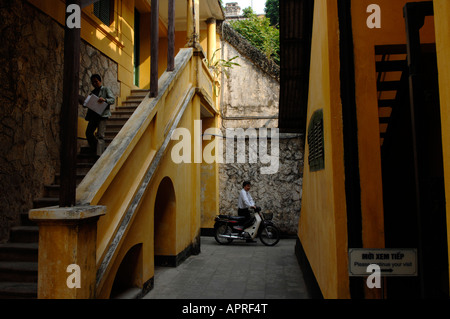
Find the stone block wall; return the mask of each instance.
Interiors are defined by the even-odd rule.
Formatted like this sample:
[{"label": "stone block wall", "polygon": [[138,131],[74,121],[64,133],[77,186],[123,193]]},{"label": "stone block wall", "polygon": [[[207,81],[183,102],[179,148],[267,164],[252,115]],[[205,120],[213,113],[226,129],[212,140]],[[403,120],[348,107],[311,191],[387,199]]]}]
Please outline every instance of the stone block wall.
[{"label": "stone block wall", "polygon": [[[62,103],[64,55],[64,30],[62,26],[24,0],[0,0],[0,35],[2,42],[0,49],[0,79],[2,87],[0,95],[0,243],[8,239],[10,227],[19,224],[20,214],[32,208],[33,199],[42,196],[43,184],[51,184],[59,170],[60,124],[60,112]],[[112,86],[115,92],[119,93],[119,84],[117,80],[117,65],[89,45],[83,43],[81,47],[82,57],[80,75],[81,94],[91,90],[90,80],[85,80],[91,73],[102,73],[98,70],[106,70],[103,74],[107,84]]]},{"label": "stone block wall", "polygon": [[7,240],[9,227],[19,222],[19,213],[31,208],[33,199],[40,195],[43,183],[51,183],[55,174],[59,169],[59,119],[62,100],[63,48],[63,29],[58,25],[24,1],[0,1],[0,34],[3,42],[0,48],[0,80],[2,84],[0,100],[0,240]]},{"label": "stone block wall", "polygon": [[[279,141],[279,164],[277,172],[273,174],[261,174],[261,167],[266,167],[270,164],[261,163],[259,155],[256,163],[250,163],[248,156],[249,154],[249,139],[245,140],[246,145],[245,149],[246,153],[245,163],[224,163],[219,165],[219,177],[220,181],[219,186],[220,201],[219,208],[221,214],[228,214],[237,215],[237,209],[239,193],[242,188],[243,181],[248,180],[253,184],[250,192],[257,206],[260,206],[264,212],[273,213],[274,218],[273,220],[280,229],[284,235],[295,235],[297,232],[299,215],[301,206],[302,176],[304,146],[302,136],[293,134],[280,134]],[[267,153],[271,155],[271,140],[268,140]],[[234,154],[237,154],[237,141],[234,144]],[[229,151],[226,147],[226,140],[223,140],[225,153]]]},{"label": "stone block wall", "polygon": [[[90,78],[92,74],[99,74],[102,78],[102,84],[108,86],[117,98],[120,94],[120,83],[117,79],[118,71],[118,64],[90,45],[82,41],[80,51],[81,58],[80,69],[80,95],[87,96],[93,89]],[[80,106],[79,109],[79,116],[84,118],[85,114],[87,113],[87,109]],[[115,109],[116,105],[112,105],[110,109]]]}]

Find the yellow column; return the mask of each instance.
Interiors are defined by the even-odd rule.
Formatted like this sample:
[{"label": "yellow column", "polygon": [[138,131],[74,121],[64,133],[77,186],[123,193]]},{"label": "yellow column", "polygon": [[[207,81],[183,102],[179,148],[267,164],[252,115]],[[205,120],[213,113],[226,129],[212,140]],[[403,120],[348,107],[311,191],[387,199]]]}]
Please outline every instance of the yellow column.
[{"label": "yellow column", "polygon": [[206,21],[207,25],[207,57],[210,62],[216,49],[216,21],[214,18],[210,18]]},{"label": "yellow column", "polygon": [[96,297],[96,257],[97,219],[106,212],[106,206],[85,206],[83,207],[53,207],[34,209],[29,211],[29,218],[37,223],[39,227],[38,279],[38,299],[91,299]]},{"label": "yellow column", "polygon": [[435,27],[436,41],[437,59],[439,79],[440,108],[441,112],[442,141],[445,185],[446,199],[447,227],[449,254],[449,265],[450,263],[450,182],[450,101],[450,70],[450,1],[446,0],[434,0]]}]

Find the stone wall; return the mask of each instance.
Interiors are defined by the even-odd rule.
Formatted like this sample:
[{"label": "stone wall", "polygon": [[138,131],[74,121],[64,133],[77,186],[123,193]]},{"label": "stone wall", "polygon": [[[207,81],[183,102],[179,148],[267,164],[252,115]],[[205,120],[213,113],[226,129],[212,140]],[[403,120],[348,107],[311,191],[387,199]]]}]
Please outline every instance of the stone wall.
[{"label": "stone wall", "polygon": [[[81,60],[80,63],[80,93],[84,96],[88,95],[93,89],[90,78],[92,74],[99,74],[102,78],[102,84],[108,86],[117,98],[120,94],[120,83],[117,79],[118,71],[118,64],[90,45],[82,41],[80,49]],[[79,109],[79,116],[84,118],[87,111],[87,109],[80,106]],[[111,107],[112,111],[117,105],[112,105]]]},{"label": "stone wall", "polygon": [[[64,30],[62,26],[23,0],[0,0],[0,34],[3,43],[0,47],[0,79],[2,86],[0,97],[0,243],[8,239],[10,227],[19,224],[19,214],[32,208],[33,199],[42,196],[43,184],[51,184],[54,180],[55,174],[59,172],[59,137],[60,127],[59,123],[63,88]],[[117,78],[117,65],[87,44],[81,46],[82,57],[80,74],[81,94],[90,91],[90,80],[86,80],[90,73],[102,73],[97,70],[108,70],[102,74],[106,78],[106,83],[114,88],[115,92],[119,92]]]},{"label": "stone wall", "polygon": [[253,46],[244,38],[230,27],[228,23],[222,23],[219,29],[222,30],[222,58],[228,60],[238,55],[238,58],[232,61],[240,64],[229,70],[229,76],[222,79],[221,98],[221,112],[224,127],[240,127],[244,128],[251,127],[278,127],[278,115],[279,93],[280,89],[279,80],[279,67]]},{"label": "stone wall", "polygon": [[[222,130],[225,137],[227,130],[246,129],[274,128],[278,127],[279,85],[280,70],[278,65],[267,59],[264,54],[252,46],[249,42],[230,27],[226,22],[219,27],[222,35],[222,58],[227,60],[238,55],[234,62],[240,63],[240,67],[235,67],[229,71],[231,76],[222,78],[221,99]],[[270,212],[274,214],[274,221],[285,235],[293,235],[297,234],[301,203],[303,156],[304,152],[303,137],[299,135],[280,134],[278,142],[279,146],[279,166],[277,171],[272,174],[261,174],[261,168],[269,165],[261,163],[259,154],[257,163],[250,163],[248,159],[248,149],[250,139],[246,139],[246,158],[245,163],[224,163],[219,165],[220,213],[236,215],[238,198],[244,180],[249,180],[253,185],[251,193],[258,206],[262,207],[264,212]],[[224,146],[225,152],[230,151],[225,148],[226,140]],[[237,147],[233,150],[237,155]]]},{"label": "stone wall", "polygon": [[0,33],[3,43],[0,47],[0,79],[2,86],[0,102],[0,240],[7,240],[9,227],[18,223],[19,219],[18,213],[26,211],[31,208],[33,199],[41,194],[42,184],[52,182],[55,174],[59,169],[59,119],[62,100],[63,36],[63,29],[46,16],[38,12],[24,1],[0,1]]},{"label": "stone wall", "polygon": [[[250,163],[248,156],[249,152],[249,139],[246,139],[246,158],[245,163],[224,163],[219,165],[220,213],[237,215],[237,209],[239,193],[242,188],[243,181],[248,180],[253,184],[250,192],[256,204],[261,207],[263,212],[273,213],[275,223],[285,235],[294,235],[297,233],[299,216],[301,205],[301,192],[302,178],[303,156],[304,147],[301,136],[292,134],[280,134],[279,141],[279,164],[277,172],[273,174],[261,174],[261,168],[270,164],[261,163],[259,155],[257,163]],[[269,139],[267,153],[272,154],[271,149],[272,143]],[[234,144],[234,151],[237,155],[237,139]],[[227,142],[224,140],[224,150],[229,151],[225,146]]]}]

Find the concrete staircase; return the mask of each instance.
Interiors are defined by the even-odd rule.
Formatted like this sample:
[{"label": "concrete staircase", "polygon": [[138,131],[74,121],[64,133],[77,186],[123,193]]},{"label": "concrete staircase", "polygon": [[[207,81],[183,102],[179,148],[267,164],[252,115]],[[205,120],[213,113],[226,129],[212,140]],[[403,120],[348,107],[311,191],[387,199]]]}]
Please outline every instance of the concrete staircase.
[{"label": "concrete staircase", "polygon": [[[11,227],[9,242],[0,245],[0,299],[5,299],[16,298],[22,299],[37,298],[38,249],[39,231],[38,226],[28,219],[28,212],[21,213],[21,226]],[[148,94],[148,90],[132,90],[131,94],[122,105],[112,112],[112,116],[108,120],[105,135],[105,140],[107,147],[143,99]],[[48,185],[44,185],[44,196],[33,201],[33,208],[53,206],[59,205],[60,174],[56,174],[54,184]],[[77,186],[81,181],[95,163],[98,157],[88,153],[86,148],[82,148],[80,152],[77,156]]]}]

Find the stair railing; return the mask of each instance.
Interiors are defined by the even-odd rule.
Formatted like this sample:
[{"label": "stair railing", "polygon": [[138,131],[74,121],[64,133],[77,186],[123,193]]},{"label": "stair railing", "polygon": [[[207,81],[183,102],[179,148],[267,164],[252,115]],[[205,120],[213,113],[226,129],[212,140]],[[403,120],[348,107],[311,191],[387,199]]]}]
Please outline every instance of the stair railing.
[{"label": "stair railing", "polygon": [[[165,154],[173,132],[178,126],[185,111],[192,103],[195,96],[199,96],[203,103],[215,112],[214,103],[215,98],[212,92],[213,79],[202,59],[203,52],[190,48],[180,50],[175,59],[175,69],[162,75],[159,80],[159,91],[156,97],[146,96],[95,164],[77,187],[77,204],[73,212],[64,213],[63,219],[74,219],[81,225],[83,219],[90,218],[95,221],[80,238],[71,225],[65,228],[64,233],[74,237],[72,248],[60,247],[57,253],[47,254],[52,248],[53,227],[47,227],[40,237],[40,249],[46,265],[42,265],[43,273],[38,284],[38,297],[49,298],[89,298],[108,297],[111,283],[107,278],[136,215],[139,206],[147,189]],[[84,294],[64,294],[67,289],[60,279],[67,277],[67,273],[57,266],[61,254],[72,255],[72,250],[76,251],[77,258],[67,258],[65,263],[78,262],[83,264],[81,272],[88,281]],[[60,214],[43,209],[30,213],[30,217],[46,225],[48,216]],[[86,258],[94,261],[84,262],[83,252],[78,253],[81,246],[91,257]],[[51,291],[54,285],[61,285],[60,291]],[[49,278],[54,275],[58,280]]]}]

